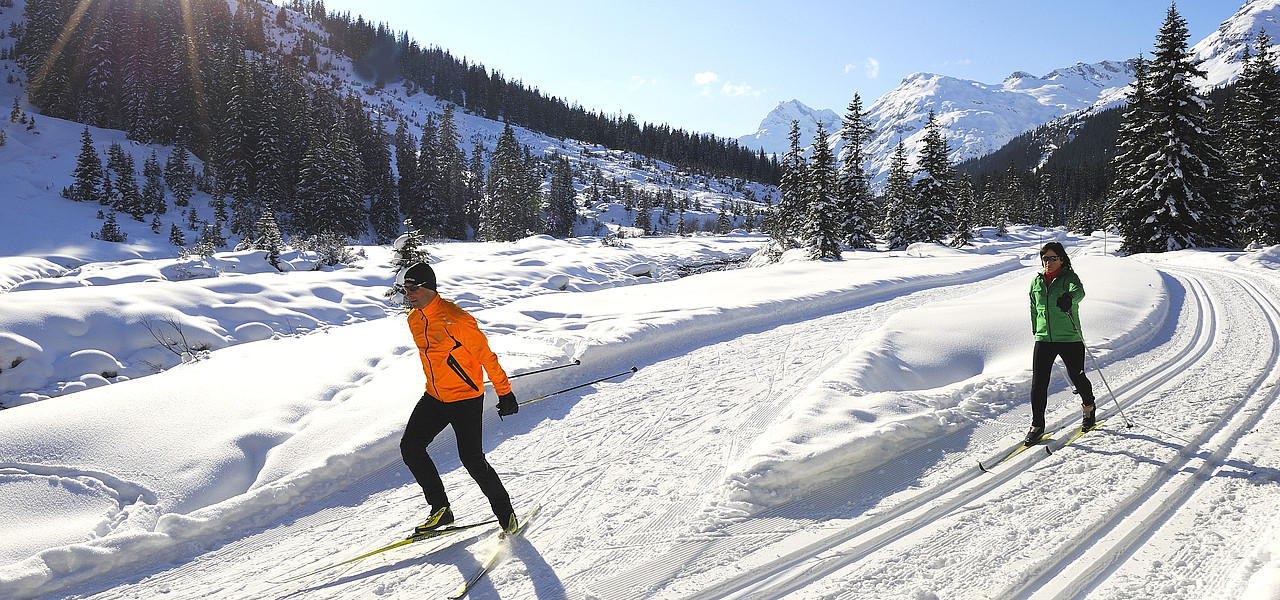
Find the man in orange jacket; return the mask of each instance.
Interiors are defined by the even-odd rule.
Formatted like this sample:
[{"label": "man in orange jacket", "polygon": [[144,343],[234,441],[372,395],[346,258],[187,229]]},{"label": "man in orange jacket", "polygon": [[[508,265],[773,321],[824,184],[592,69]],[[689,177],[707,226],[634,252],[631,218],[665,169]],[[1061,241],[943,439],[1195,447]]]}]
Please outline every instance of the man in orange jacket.
[{"label": "man in orange jacket", "polygon": [[428,264],[418,263],[401,272],[397,279],[412,309],[407,320],[426,375],[426,390],[411,414],[400,444],[403,459],[421,487],[431,507],[431,514],[427,521],[416,527],[415,532],[423,532],[454,523],[454,517],[438,470],[426,451],[427,446],[446,426],[453,425],[460,461],[485,494],[501,526],[508,531],[515,531],[517,523],[510,497],[495,471],[485,459],[482,443],[483,374],[487,372],[499,397],[498,412],[501,417],[518,413],[518,404],[507,377],[474,318],[455,304],[437,295],[435,273]]}]

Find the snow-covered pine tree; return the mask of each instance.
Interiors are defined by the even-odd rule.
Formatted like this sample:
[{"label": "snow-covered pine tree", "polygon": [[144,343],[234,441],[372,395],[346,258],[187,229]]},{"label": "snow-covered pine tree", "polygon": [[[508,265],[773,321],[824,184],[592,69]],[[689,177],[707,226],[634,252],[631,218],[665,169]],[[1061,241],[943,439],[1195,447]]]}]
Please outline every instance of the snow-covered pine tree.
[{"label": "snow-covered pine tree", "polygon": [[94,147],[92,137],[86,125],[81,136],[81,148],[73,174],[74,181],[71,187],[69,197],[73,200],[80,202],[100,201],[104,194],[102,186],[103,180],[103,168],[101,158]]},{"label": "snow-covered pine tree", "polygon": [[[421,233],[416,229],[411,219],[406,218],[403,222],[404,231],[392,244],[393,255],[391,261],[394,271],[393,281],[397,279],[401,272],[418,263],[429,263],[430,259],[429,253],[423,246],[425,240]],[[383,295],[392,302],[408,308],[407,300],[403,295],[403,290],[398,285],[394,285]]]},{"label": "snow-covered pine tree", "polygon": [[152,154],[144,163],[143,172],[144,184],[141,192],[144,212],[148,214],[159,215],[167,212],[167,203],[165,198],[164,183],[162,177],[162,170],[155,150]]},{"label": "snow-covered pine tree", "polygon": [[280,264],[281,252],[284,248],[284,241],[278,224],[270,208],[265,208],[255,225],[253,233],[253,240],[250,246],[255,249],[267,251],[266,258],[267,262],[280,271]]},{"label": "snow-covered pine tree", "polygon": [[419,142],[418,158],[414,171],[414,187],[411,193],[413,200],[410,211],[405,213],[407,217],[413,219],[417,226],[428,235],[436,237],[448,237],[445,232],[448,213],[446,206],[446,195],[443,187],[439,162],[440,152],[437,124],[433,113],[429,113],[423,125]]},{"label": "snow-covered pine tree", "polygon": [[1280,72],[1277,68],[1276,55],[1269,36],[1264,31],[1259,33],[1252,56],[1248,56],[1236,87],[1236,95],[1232,105],[1235,118],[1228,120],[1232,143],[1228,151],[1238,179],[1235,189],[1241,194],[1237,236],[1242,247],[1280,245]]},{"label": "snow-covered pine tree", "polygon": [[170,228],[169,239],[170,243],[177,247],[182,248],[185,244],[185,236],[181,228],[176,223],[172,223]]},{"label": "snow-covered pine tree", "polygon": [[950,150],[934,112],[931,108],[926,122],[924,139],[914,185],[914,206],[917,214],[912,218],[917,224],[912,230],[914,238],[907,241],[941,242],[957,230],[956,215],[955,170],[948,157]]},{"label": "snow-covered pine tree", "polygon": [[800,129],[798,121],[793,120],[789,134],[789,149],[781,161],[780,200],[772,219],[770,234],[774,241],[784,249],[792,247],[791,235],[796,232],[806,213],[805,196],[807,162],[803,155],[803,150],[800,145]]},{"label": "snow-covered pine tree", "polygon": [[136,220],[141,221],[144,210],[141,193],[138,187],[133,156],[125,151],[118,142],[113,142],[109,148],[108,155],[107,168],[115,172],[114,188],[111,196],[114,210],[131,215]]},{"label": "snow-covered pine tree", "polygon": [[417,138],[409,131],[407,121],[402,117],[399,121],[394,138],[396,171],[398,175],[397,186],[400,213],[408,218],[416,209],[415,205],[418,200],[414,193],[417,189]]},{"label": "snow-covered pine tree", "polygon": [[568,158],[563,156],[557,156],[553,159],[548,198],[548,207],[546,221],[548,233],[554,237],[565,238],[573,236],[575,223],[577,219],[576,194],[573,182],[573,176],[572,167]]},{"label": "snow-covered pine tree", "polygon": [[865,167],[868,158],[867,147],[875,134],[868,121],[868,113],[863,110],[860,95],[856,93],[844,116],[839,134],[844,145],[839,158],[839,169],[837,175],[837,192],[841,222],[839,229],[843,244],[853,248],[875,248],[875,241],[871,231],[871,225],[874,221],[876,207],[870,184],[870,176]]},{"label": "snow-covered pine tree", "polygon": [[971,244],[973,237],[973,228],[976,222],[978,209],[977,194],[970,176],[966,173],[957,181],[956,188],[957,195],[956,227],[951,240],[951,247],[962,248]]},{"label": "snow-covered pine tree", "polygon": [[195,175],[193,167],[187,162],[189,155],[186,149],[178,145],[168,156],[164,169],[164,180],[173,194],[175,206],[187,207],[194,191]]},{"label": "snow-covered pine tree", "polygon": [[901,138],[891,156],[884,194],[885,213],[884,222],[884,235],[890,249],[904,247],[913,241],[912,232],[917,225],[916,220],[917,216],[914,207],[913,191],[905,147]]},{"label": "snow-covered pine tree", "polygon": [[1154,143],[1151,153],[1142,158],[1128,183],[1134,186],[1121,195],[1127,200],[1120,223],[1125,239],[1124,252],[1161,252],[1193,247],[1220,247],[1228,245],[1232,238],[1234,212],[1224,176],[1226,169],[1222,155],[1214,143],[1215,133],[1210,125],[1206,100],[1192,86],[1192,78],[1202,78],[1206,75],[1192,63],[1187,44],[1188,34],[1185,22],[1172,5],[1156,39],[1156,47],[1146,78],[1148,116]]},{"label": "snow-covered pine tree", "polygon": [[465,217],[468,198],[465,173],[467,169],[465,156],[460,147],[461,139],[454,116],[454,105],[447,104],[441,116],[438,134],[438,162],[440,189],[442,196],[444,235],[454,239],[464,239],[466,235]]},{"label": "snow-covered pine tree", "polygon": [[127,234],[120,230],[114,210],[107,215],[105,220],[97,235],[97,239],[109,242],[123,242],[127,240]]},{"label": "snow-covered pine tree", "polygon": [[839,224],[844,215],[839,214],[840,206],[837,199],[836,168],[834,156],[829,145],[824,125],[819,121],[813,145],[814,151],[807,170],[804,190],[806,211],[801,226],[802,235],[810,257],[817,260],[841,258],[840,228]]},{"label": "snow-covered pine tree", "polygon": [[478,237],[486,241],[515,241],[525,236],[525,224],[529,222],[529,204],[526,168],[524,157],[511,125],[507,124],[497,143],[491,160],[485,197],[485,208],[482,212]]}]

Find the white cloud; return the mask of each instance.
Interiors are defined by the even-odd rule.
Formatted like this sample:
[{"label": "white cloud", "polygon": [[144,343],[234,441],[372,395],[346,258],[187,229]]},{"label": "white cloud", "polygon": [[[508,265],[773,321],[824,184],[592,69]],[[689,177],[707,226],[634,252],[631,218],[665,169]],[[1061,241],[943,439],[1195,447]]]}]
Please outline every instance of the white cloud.
[{"label": "white cloud", "polygon": [[707,84],[719,81],[719,77],[716,73],[709,71],[694,74],[694,80],[697,85],[707,85]]},{"label": "white cloud", "polygon": [[880,63],[876,58],[868,57],[865,62],[865,68],[866,76],[870,79],[874,79],[878,77],[880,69]]},{"label": "white cloud", "polygon": [[758,97],[761,95],[761,91],[753,89],[750,85],[745,84],[731,84],[726,82],[721,89],[722,93],[732,97],[745,96]]}]

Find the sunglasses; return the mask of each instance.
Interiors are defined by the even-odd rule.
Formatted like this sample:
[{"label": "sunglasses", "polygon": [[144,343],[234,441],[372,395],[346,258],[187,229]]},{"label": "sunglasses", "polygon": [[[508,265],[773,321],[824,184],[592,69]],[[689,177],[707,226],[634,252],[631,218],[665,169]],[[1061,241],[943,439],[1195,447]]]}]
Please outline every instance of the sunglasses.
[{"label": "sunglasses", "polygon": [[1042,256],[1042,261],[1047,262],[1057,262],[1061,260],[1061,257],[1054,255],[1049,256]]},{"label": "sunglasses", "polygon": [[413,293],[411,292],[416,292],[423,287],[418,285],[410,284],[404,284],[404,289],[408,292]]}]

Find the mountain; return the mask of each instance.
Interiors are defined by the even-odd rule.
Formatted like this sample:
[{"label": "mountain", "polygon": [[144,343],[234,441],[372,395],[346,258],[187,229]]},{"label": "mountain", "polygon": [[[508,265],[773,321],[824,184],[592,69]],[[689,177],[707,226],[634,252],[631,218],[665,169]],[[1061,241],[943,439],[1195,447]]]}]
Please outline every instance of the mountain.
[{"label": "mountain", "polygon": [[808,147],[812,142],[816,133],[818,123],[822,123],[828,133],[837,131],[841,125],[841,115],[830,109],[814,110],[798,100],[794,99],[790,101],[779,102],[761,122],[757,132],[737,138],[740,145],[754,149],[763,149],[766,153],[782,155],[789,149],[789,135],[792,121],[800,122],[801,143],[803,147]]},{"label": "mountain", "polygon": [[[928,73],[914,73],[869,107],[869,120],[877,134],[870,147],[872,156],[869,167],[879,184],[887,173],[888,159],[901,138],[912,161],[921,144],[924,123],[931,108],[948,136],[953,161],[958,162],[990,154],[1019,135],[1051,121],[1080,112],[1098,112],[1121,103],[1133,78],[1132,61],[1106,61],[1090,64],[1080,63],[1037,77],[1019,70],[997,85]],[[1218,29],[1192,47],[1191,52],[1208,74],[1201,86],[1205,90],[1231,83],[1239,74],[1246,45],[1256,40],[1258,32],[1265,30],[1274,39],[1280,38],[1280,0],[1250,0]],[[806,115],[831,112],[804,107],[805,111],[783,111],[784,105],[805,106],[796,100],[780,104],[762,121],[759,132],[738,138],[740,144],[763,148],[767,152],[785,151],[787,128],[775,125],[778,118],[797,118],[803,130],[814,131],[817,120],[805,121]],[[823,121],[833,134],[840,128]]]}]

